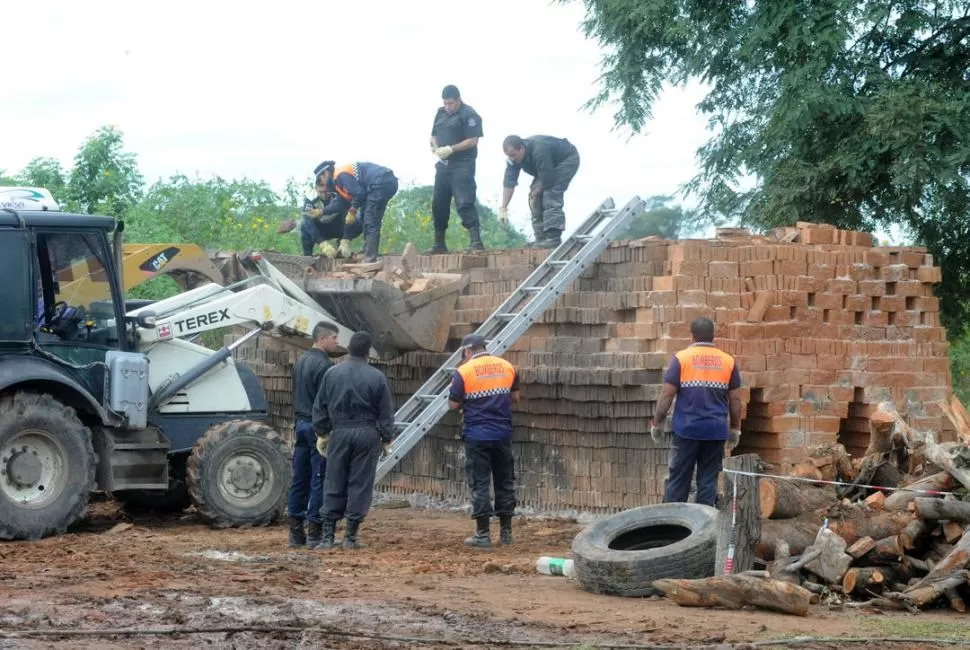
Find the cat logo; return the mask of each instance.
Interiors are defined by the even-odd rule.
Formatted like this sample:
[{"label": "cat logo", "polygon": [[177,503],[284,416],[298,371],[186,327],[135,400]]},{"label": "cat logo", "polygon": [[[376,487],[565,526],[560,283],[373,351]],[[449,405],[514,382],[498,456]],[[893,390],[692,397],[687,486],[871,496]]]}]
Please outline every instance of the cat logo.
[{"label": "cat logo", "polygon": [[153,256],[139,266],[139,269],[148,273],[157,273],[169,263],[180,251],[178,247],[169,247]]}]

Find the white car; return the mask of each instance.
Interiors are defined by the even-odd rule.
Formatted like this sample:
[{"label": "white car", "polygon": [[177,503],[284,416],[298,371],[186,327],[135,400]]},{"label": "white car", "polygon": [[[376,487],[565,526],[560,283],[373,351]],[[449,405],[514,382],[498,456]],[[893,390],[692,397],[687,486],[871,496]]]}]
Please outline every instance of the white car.
[{"label": "white car", "polygon": [[32,187],[20,187],[0,186],[0,209],[29,210],[59,210],[59,205],[47,189]]}]

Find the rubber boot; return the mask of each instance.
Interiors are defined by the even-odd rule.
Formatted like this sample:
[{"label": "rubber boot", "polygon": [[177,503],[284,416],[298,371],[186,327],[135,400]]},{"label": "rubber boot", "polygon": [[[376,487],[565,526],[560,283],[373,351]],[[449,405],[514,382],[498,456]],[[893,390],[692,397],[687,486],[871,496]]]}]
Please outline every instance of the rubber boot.
[{"label": "rubber boot", "polygon": [[469,239],[469,246],[466,250],[470,252],[473,251],[484,251],[485,249],[480,234],[480,228],[476,226],[468,229]]},{"label": "rubber boot", "polygon": [[433,247],[424,252],[427,254],[432,255],[439,254],[447,254],[448,250],[446,244],[446,231],[441,231],[435,230],[435,242]]},{"label": "rubber boot", "polygon": [[357,550],[367,547],[358,541],[358,531],[361,521],[352,521],[348,520],[345,527],[344,538],[341,546],[345,549]]},{"label": "rubber boot", "polygon": [[380,232],[372,233],[365,236],[364,263],[371,263],[377,261],[378,252],[380,240]]},{"label": "rubber boot", "polygon": [[477,548],[491,548],[490,530],[489,523],[489,517],[485,516],[476,518],[476,531],[473,536],[469,537],[464,540],[465,545]]},{"label": "rubber boot", "polygon": [[544,238],[536,242],[535,247],[542,249],[548,249],[557,248],[561,243],[561,235],[562,231],[554,230],[547,230],[544,234]]},{"label": "rubber boot", "polygon": [[351,241],[348,239],[341,239],[339,245],[337,252],[338,256],[345,259],[350,259],[352,256],[351,245]]},{"label": "rubber boot", "polygon": [[308,257],[313,255],[314,242],[309,236],[301,232],[301,247],[303,256],[307,256]]},{"label": "rubber boot", "polygon": [[308,549],[314,549],[322,542],[322,523],[309,521],[308,520],[306,528],[306,545]]},{"label": "rubber boot", "polygon": [[321,525],[321,539],[314,549],[319,550],[329,550],[333,548],[335,544],[335,537],[336,521],[325,519]]},{"label": "rubber boot", "polygon": [[512,517],[509,515],[502,515],[499,517],[500,521],[500,540],[501,544],[506,545],[512,544]]},{"label": "rubber boot", "polygon": [[304,520],[291,517],[288,519],[289,529],[288,544],[290,548],[300,548],[305,546],[307,542],[306,533],[304,529]]}]

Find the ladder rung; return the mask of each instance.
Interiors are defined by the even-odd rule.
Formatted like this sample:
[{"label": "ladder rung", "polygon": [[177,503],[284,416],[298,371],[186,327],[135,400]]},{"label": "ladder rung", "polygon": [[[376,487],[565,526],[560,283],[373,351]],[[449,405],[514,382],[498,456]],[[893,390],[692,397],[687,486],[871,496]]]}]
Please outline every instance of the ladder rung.
[{"label": "ladder rung", "polygon": [[507,313],[501,313],[495,314],[496,318],[509,320],[519,315],[519,313],[509,312]]},{"label": "ladder rung", "polygon": [[421,395],[416,395],[417,399],[425,400],[429,401],[435,399],[440,396],[436,394],[419,394]]},{"label": "ladder rung", "polygon": [[552,260],[547,262],[549,265],[554,266],[564,266],[568,264],[572,260]]},{"label": "ladder rung", "polygon": [[539,292],[546,287],[538,286],[531,286],[529,287],[523,287],[520,289],[524,292]]},{"label": "ladder rung", "polygon": [[591,235],[575,235],[574,237],[579,241],[590,241],[595,236]]}]

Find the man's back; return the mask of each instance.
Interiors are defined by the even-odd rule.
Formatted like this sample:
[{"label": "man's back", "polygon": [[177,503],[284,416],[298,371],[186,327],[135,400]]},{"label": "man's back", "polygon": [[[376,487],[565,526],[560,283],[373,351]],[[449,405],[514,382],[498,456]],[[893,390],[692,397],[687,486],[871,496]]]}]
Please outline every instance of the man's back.
[{"label": "man's back", "polygon": [[312,347],[298,358],[293,370],[294,414],[297,419],[311,420],[314,400],[325,373],[333,364],[326,352]]},{"label": "man's back", "polygon": [[729,391],[740,387],[740,376],[733,356],[717,348],[711,343],[696,343],[675,354],[664,380],[678,387],[677,398],[674,406],[673,429],[679,435],[686,438],[701,440],[718,440],[728,438]]},{"label": "man's back", "polygon": [[512,433],[512,392],[518,389],[518,377],[513,365],[500,357],[485,354],[481,354],[470,359],[457,370],[453,379],[452,392],[455,397],[460,396],[462,405],[465,435],[470,438],[482,440],[497,440],[510,437]]},{"label": "man's back", "polygon": [[393,400],[386,378],[382,372],[372,366],[365,360],[352,357],[330,369],[326,374],[321,389],[331,425],[336,428],[342,424],[362,423],[379,425],[386,439],[393,436]]}]

